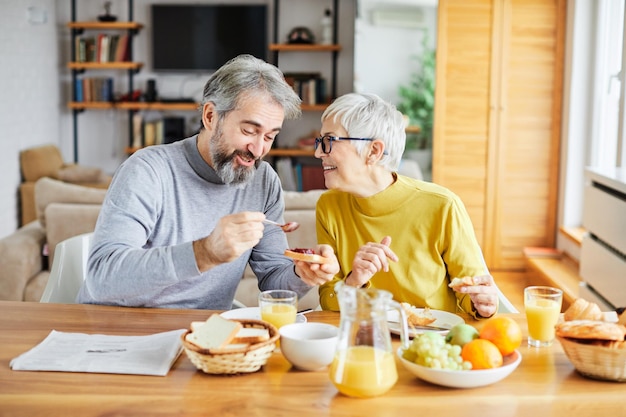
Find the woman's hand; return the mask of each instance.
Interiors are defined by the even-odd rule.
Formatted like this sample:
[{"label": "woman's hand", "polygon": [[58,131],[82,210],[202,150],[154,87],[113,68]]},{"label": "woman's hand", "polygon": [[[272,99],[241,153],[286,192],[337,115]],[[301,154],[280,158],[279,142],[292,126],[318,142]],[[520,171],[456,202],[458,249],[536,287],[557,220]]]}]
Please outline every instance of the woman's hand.
[{"label": "woman's hand", "polygon": [[355,255],[352,266],[352,270],[345,280],[346,284],[357,287],[363,286],[371,279],[373,275],[382,270],[386,272],[389,270],[389,260],[396,262],[398,261],[397,255],[390,249],[391,237],[386,235],[380,243],[369,242],[362,246]]},{"label": "woman's hand", "polygon": [[316,247],[315,253],[329,259],[329,261],[323,264],[317,263],[311,263],[299,260],[294,260],[296,274],[300,277],[302,281],[311,286],[321,285],[333,279],[340,269],[338,261],[332,247],[324,244]]},{"label": "woman's hand", "polygon": [[457,290],[462,293],[469,294],[473,305],[477,313],[484,318],[488,318],[492,316],[496,313],[498,305],[498,296],[497,287],[491,275],[484,275],[473,277],[473,285],[464,285]]}]

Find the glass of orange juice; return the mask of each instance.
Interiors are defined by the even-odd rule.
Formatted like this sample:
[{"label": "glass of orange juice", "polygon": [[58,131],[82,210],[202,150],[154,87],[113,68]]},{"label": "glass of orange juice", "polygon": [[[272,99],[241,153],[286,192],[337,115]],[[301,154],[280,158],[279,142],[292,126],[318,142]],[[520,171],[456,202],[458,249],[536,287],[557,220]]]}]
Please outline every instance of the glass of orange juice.
[{"label": "glass of orange juice", "polygon": [[550,346],[553,342],[555,338],[555,326],[558,321],[561,309],[563,293],[560,289],[544,286],[531,286],[524,289],[524,303],[528,326],[528,345],[534,347]]},{"label": "glass of orange juice", "polygon": [[259,306],[261,314],[261,319],[272,324],[278,329],[284,325],[288,324],[295,323],[297,311],[297,293],[290,290],[270,290],[259,293]]}]

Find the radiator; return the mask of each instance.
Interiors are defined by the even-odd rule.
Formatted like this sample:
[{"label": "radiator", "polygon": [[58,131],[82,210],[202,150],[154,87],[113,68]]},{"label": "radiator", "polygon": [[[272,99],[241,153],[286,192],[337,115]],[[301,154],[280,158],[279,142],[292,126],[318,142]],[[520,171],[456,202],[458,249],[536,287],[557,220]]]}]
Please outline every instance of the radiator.
[{"label": "radiator", "polygon": [[586,173],[586,180],[583,213],[583,225],[588,232],[583,238],[581,249],[580,273],[585,285],[606,302],[605,304],[613,308],[626,306],[626,168],[587,168]]}]

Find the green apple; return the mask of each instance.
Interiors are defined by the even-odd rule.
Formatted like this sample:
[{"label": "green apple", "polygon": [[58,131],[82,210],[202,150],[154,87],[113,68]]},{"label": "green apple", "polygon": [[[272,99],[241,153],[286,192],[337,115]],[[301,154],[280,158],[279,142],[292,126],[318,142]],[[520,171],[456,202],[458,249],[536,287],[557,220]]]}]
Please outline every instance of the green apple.
[{"label": "green apple", "polygon": [[479,337],[479,333],[477,329],[470,325],[463,323],[455,325],[453,328],[452,327],[446,336],[446,342],[454,345],[463,346],[467,343]]}]

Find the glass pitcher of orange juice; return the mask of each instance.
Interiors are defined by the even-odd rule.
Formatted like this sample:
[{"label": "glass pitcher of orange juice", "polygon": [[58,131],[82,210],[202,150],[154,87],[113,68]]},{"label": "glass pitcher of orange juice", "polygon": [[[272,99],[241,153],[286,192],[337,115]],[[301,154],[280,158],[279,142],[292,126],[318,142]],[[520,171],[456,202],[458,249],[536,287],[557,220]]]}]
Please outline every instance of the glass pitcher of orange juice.
[{"label": "glass pitcher of orange juice", "polygon": [[408,344],[408,332],[405,314],[399,303],[393,301],[391,293],[382,290],[357,288],[339,282],[335,287],[335,291],[338,296],[341,314],[340,318],[339,335],[334,359],[329,369],[329,376],[334,385],[342,394],[353,397],[371,397],[384,394],[394,386],[398,378],[391,338],[387,323],[387,309],[397,309],[400,315],[402,345]]}]

